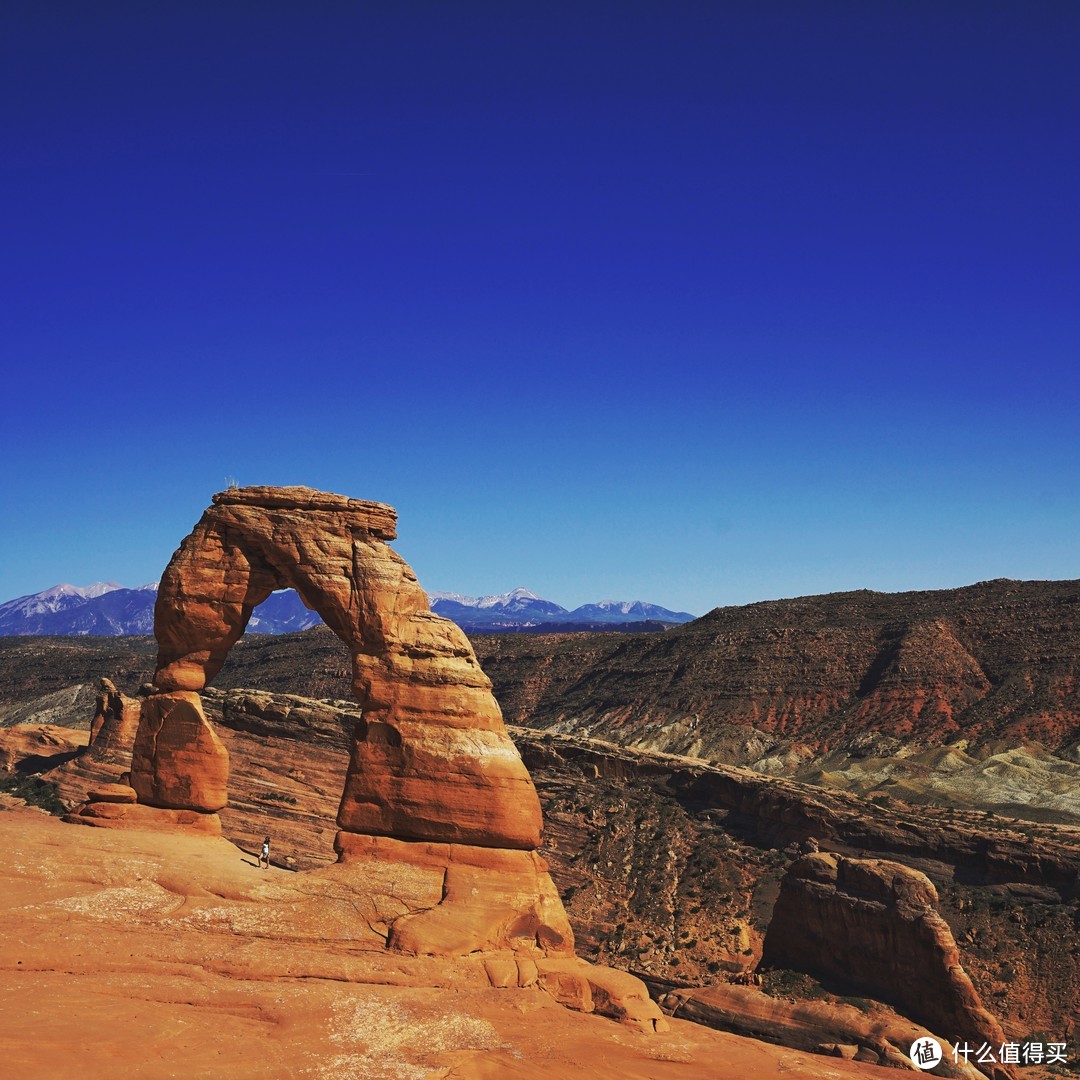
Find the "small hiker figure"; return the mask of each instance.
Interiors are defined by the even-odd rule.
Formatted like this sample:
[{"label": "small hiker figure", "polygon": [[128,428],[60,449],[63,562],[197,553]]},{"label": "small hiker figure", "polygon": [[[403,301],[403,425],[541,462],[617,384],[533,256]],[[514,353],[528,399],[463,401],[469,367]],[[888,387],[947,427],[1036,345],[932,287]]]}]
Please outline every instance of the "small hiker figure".
[{"label": "small hiker figure", "polygon": [[259,867],[268,869],[270,864],[270,837],[266,836],[262,845],[261,854],[259,860]]}]

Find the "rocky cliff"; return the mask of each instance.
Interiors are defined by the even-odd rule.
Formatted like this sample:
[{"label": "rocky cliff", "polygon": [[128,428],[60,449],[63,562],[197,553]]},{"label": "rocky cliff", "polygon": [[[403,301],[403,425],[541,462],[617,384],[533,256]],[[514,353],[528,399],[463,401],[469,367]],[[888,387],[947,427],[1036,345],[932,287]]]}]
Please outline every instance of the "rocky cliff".
[{"label": "rocky cliff", "polygon": [[[846,858],[819,851],[798,859],[785,874],[763,946],[762,965],[798,969],[897,1005],[907,1015],[945,1036],[950,1045],[964,1041],[999,1048],[1006,1040],[997,1020],[986,1010],[960,962],[958,948],[948,925],[937,912],[938,894],[926,875],[892,861]],[[986,1071],[996,1080],[1002,1080],[1012,1073],[999,1065]]]},{"label": "rocky cliff", "polygon": [[[733,768],[514,727],[510,731],[537,786],[546,821],[543,856],[567,911],[580,955],[642,976],[659,996],[679,988],[725,985],[757,967],[786,871],[799,846],[812,840],[842,857],[888,859],[929,875],[938,892],[940,907],[980,998],[1015,1040],[1036,1031],[1069,1034],[1070,1004],[1080,992],[1080,899],[1077,892],[1080,848],[1070,831],[948,811],[867,805],[860,798]],[[340,790],[356,706],[251,691],[205,692],[206,712],[228,750],[232,768],[229,806],[220,812],[224,834],[253,854],[267,832],[274,834],[273,858],[278,865],[314,869],[334,861],[336,794]],[[88,753],[73,761],[63,740],[44,735],[15,747],[72,802],[114,775],[102,764],[94,774]],[[863,1046],[883,1059],[888,1053],[883,1031],[907,1031],[883,1002],[854,1027],[820,1024],[783,1036],[799,1046]],[[828,1001],[867,993],[862,983],[792,983],[790,972],[766,972],[764,993]],[[29,729],[13,727],[5,739]]]},{"label": "rocky cliff", "polygon": [[1013,745],[1034,740],[1055,751],[1074,749],[1080,736],[1080,582],[992,581],[962,589],[888,594],[860,591],[717,609],[690,624],[661,633],[613,640],[598,635],[560,641],[498,639],[480,643],[480,659],[495,681],[509,720],[545,729],[585,732],[625,744],[747,764],[788,752],[809,759],[843,746],[894,754],[898,748],[937,746],[962,738],[973,746],[1001,739]]}]

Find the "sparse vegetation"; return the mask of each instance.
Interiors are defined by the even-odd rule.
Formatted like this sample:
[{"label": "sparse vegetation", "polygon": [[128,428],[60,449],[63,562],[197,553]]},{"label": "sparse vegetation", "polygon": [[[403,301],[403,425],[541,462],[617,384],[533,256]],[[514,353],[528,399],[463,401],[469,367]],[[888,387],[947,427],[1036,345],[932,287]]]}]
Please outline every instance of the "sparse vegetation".
[{"label": "sparse vegetation", "polygon": [[261,795],[262,801],[273,801],[291,805],[297,805],[297,799],[282,792],[266,792]]},{"label": "sparse vegetation", "polygon": [[23,800],[29,805],[36,806],[55,816],[59,816],[67,812],[67,808],[59,797],[57,786],[52,782],[37,776],[24,776],[19,774],[8,777],[0,778],[0,790]]}]

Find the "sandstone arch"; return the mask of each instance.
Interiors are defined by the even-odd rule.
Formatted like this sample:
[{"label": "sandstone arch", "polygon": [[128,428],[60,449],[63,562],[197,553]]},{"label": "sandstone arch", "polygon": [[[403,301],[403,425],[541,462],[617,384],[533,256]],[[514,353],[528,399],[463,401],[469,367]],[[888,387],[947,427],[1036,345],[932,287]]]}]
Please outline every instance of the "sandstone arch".
[{"label": "sandstone arch", "polygon": [[130,787],[108,784],[66,820],[109,828],[179,828],[220,835],[219,811],[227,802],[228,755],[204,715],[199,693],[220,669],[230,648],[241,636],[254,607],[277,587],[292,586],[345,642],[352,656],[354,695],[362,705],[338,814],[337,865],[317,873],[335,874],[369,902],[389,948],[408,954],[479,956],[472,974],[494,987],[540,987],[573,1008],[609,1015],[648,1033],[667,1026],[641,981],[625,973],[594,967],[574,957],[573,930],[539,851],[541,821],[539,799],[468,640],[456,625],[431,613],[413,571],[387,544],[395,535],[396,514],[390,507],[302,488],[253,487],[219,493],[172,558],[161,581],[154,613],[159,649],[154,691],[142,701],[131,760]]},{"label": "sandstone arch", "polygon": [[353,694],[362,706],[337,821],[344,833],[532,851],[539,846],[541,817],[536,791],[503,724],[501,713],[467,639],[456,625],[433,614],[412,570],[387,544],[396,537],[396,513],[391,507],[297,487],[252,487],[220,492],[171,560],[161,580],[154,616],[159,650],[155,684],[160,692],[145,701],[133,756],[131,782],[141,803],[172,810],[212,813],[226,804],[227,757],[203,716],[197,692],[213,679],[246,626],[252,610],[276,588],[292,587],[347,645],[353,659]]}]

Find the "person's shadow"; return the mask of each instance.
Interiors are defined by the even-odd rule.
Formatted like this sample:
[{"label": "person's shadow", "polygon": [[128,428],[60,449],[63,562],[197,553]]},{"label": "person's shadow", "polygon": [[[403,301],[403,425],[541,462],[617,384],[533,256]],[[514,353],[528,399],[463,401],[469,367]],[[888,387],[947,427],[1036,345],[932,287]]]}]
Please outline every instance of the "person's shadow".
[{"label": "person's shadow", "polygon": [[244,864],[258,868],[260,867],[260,863],[257,861],[258,857],[252,852],[248,851],[245,849],[240,849],[244,855],[250,856],[256,859],[256,861],[252,861],[248,858],[243,858],[242,861]]}]

